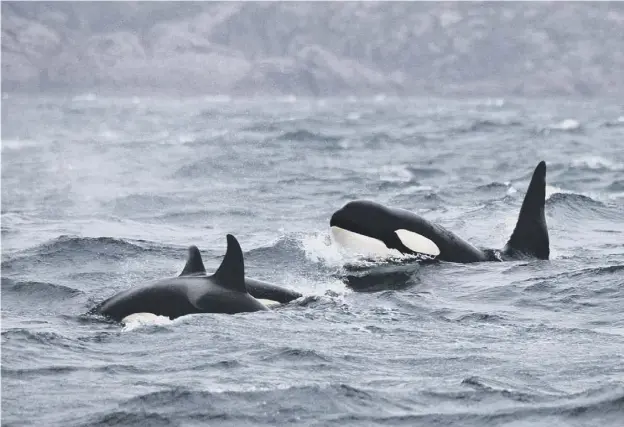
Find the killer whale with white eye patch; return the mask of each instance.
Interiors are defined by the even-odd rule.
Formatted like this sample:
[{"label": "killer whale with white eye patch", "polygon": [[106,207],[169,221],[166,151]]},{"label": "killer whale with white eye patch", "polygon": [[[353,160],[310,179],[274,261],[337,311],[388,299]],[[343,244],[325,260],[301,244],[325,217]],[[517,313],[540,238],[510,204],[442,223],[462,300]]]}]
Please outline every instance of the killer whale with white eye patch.
[{"label": "killer whale with white eye patch", "polygon": [[[163,316],[173,319],[189,314],[202,313],[223,313],[230,314],[268,310],[267,306],[290,301],[302,295],[258,280],[245,278],[243,254],[240,245],[234,236],[227,234],[227,250],[220,266],[214,274],[207,275],[199,250],[196,246],[190,246],[187,262],[180,276],[165,279],[146,285],[132,288],[117,294],[101,303],[94,311],[120,322],[128,321],[140,314],[144,319],[156,316]],[[245,283],[250,280],[250,287]]]},{"label": "killer whale with white eye patch", "polygon": [[505,247],[501,250],[477,248],[448,230],[406,210],[387,207],[371,201],[361,200],[350,202],[334,213],[330,220],[330,227],[333,240],[344,248],[359,254],[386,257],[397,253],[413,255],[422,260],[436,260],[461,263],[489,261],[501,261],[526,258],[548,259],[550,254],[548,232],[544,214],[546,165],[543,160],[536,167],[523,202],[515,228]]}]

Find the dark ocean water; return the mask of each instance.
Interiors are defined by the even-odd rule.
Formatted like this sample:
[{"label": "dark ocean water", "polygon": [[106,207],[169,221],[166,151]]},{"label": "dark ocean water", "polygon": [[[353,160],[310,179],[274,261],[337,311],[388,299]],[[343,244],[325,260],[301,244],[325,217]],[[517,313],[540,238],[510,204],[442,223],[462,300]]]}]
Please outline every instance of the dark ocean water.
[{"label": "dark ocean water", "polygon": [[[2,99],[2,425],[71,426],[139,425],[160,426],[225,425],[624,426],[624,107],[612,103],[520,100],[258,100],[139,98],[38,98],[10,95]],[[550,261],[395,266],[367,261],[340,252],[329,240],[329,216],[350,199],[365,198],[414,211],[445,226],[479,246],[502,248],[512,230],[532,171],[540,159],[548,162],[546,212],[551,244]],[[244,249],[247,275],[299,290],[305,297],[267,312],[236,315],[195,315],[157,324],[121,326],[86,313],[96,304],[120,290],[182,271],[188,245],[197,244],[209,269],[217,268],[224,253],[226,232],[236,235]],[[354,292],[345,284],[367,284],[369,292]]]}]

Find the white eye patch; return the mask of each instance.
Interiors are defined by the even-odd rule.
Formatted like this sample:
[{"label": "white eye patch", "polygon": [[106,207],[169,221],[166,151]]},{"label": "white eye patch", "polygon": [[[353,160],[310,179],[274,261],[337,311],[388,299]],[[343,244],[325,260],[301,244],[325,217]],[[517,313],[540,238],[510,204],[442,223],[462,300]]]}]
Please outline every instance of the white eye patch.
[{"label": "white eye patch", "polygon": [[[332,226],[331,231],[333,239],[344,248],[361,254],[374,255],[385,257],[396,255],[396,250],[388,248],[383,241],[334,226]],[[440,251],[437,245],[429,239],[423,236],[405,229],[397,229],[395,233],[404,246],[413,251],[419,253],[429,255],[434,257],[439,255]]]},{"label": "white eye patch", "polygon": [[395,232],[405,247],[415,252],[433,256],[437,256],[440,254],[440,250],[436,244],[431,240],[423,236],[405,229],[397,229]]},{"label": "white eye patch", "polygon": [[395,256],[400,252],[394,250],[390,250],[383,242],[374,238],[353,232],[336,226],[331,226],[331,233],[334,241],[344,248],[359,254],[373,256],[384,257]]}]

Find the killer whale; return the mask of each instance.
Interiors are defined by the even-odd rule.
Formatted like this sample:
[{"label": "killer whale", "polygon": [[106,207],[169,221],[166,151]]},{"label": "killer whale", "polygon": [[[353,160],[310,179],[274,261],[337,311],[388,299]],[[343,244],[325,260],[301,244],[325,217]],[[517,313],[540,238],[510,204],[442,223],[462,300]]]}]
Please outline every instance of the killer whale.
[{"label": "killer whale", "polygon": [[201,313],[223,313],[230,314],[268,310],[266,306],[248,293],[245,283],[243,254],[239,243],[233,235],[227,234],[227,250],[220,266],[214,274],[207,275],[199,250],[195,245],[188,248],[188,259],[180,275],[121,292],[101,303],[94,311],[119,322],[130,315],[138,313],[149,313],[174,319],[188,314]]},{"label": "killer whale", "polygon": [[376,255],[390,255],[394,250],[404,254],[413,255],[422,260],[436,260],[460,263],[467,263],[487,261],[501,261],[524,258],[548,259],[550,254],[548,232],[544,214],[545,196],[546,162],[541,161],[534,170],[527,192],[523,201],[514,231],[502,250],[488,249],[480,249],[441,226],[433,223],[407,210],[392,208],[367,200],[357,200],[348,203],[331,216],[330,225],[333,240],[345,248]]},{"label": "killer whale", "polygon": [[[245,277],[245,287],[248,293],[255,298],[261,300],[266,300],[276,302],[283,304],[288,303],[302,296],[302,294],[298,292],[275,285],[256,279]],[[183,275],[187,270],[194,272],[191,274],[207,274],[200,255],[199,255],[194,258],[192,266],[188,264],[192,261],[190,258],[182,273]]]},{"label": "killer whale", "polygon": [[257,279],[249,278],[245,278],[245,283],[248,293],[256,299],[274,301],[283,304],[288,303],[298,298],[303,297],[301,293],[262,281]]}]

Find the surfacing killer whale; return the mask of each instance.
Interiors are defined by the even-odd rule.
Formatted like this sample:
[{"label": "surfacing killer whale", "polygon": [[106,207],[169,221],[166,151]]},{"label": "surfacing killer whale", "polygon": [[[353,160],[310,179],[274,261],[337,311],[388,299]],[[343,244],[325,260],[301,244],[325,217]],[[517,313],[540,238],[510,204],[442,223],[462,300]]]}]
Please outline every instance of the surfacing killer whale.
[{"label": "surfacing killer whale", "polygon": [[505,247],[501,250],[477,248],[446,229],[406,210],[387,207],[371,201],[360,200],[350,202],[334,213],[330,220],[331,233],[335,241],[344,247],[359,252],[364,251],[368,254],[389,255],[393,249],[405,254],[414,255],[422,260],[436,260],[460,263],[467,263],[487,261],[502,261],[526,258],[535,258],[545,260],[549,258],[549,237],[544,213],[546,165],[542,160],[535,169],[521,208],[516,226]]},{"label": "surfacing killer whale", "polygon": [[127,316],[138,313],[149,313],[174,319],[181,316],[198,313],[223,313],[230,314],[268,310],[266,306],[256,298],[268,299],[280,302],[288,302],[302,295],[261,281],[245,278],[243,254],[240,245],[235,237],[227,234],[227,250],[220,266],[214,274],[207,275],[199,250],[196,246],[190,246],[186,265],[179,276],[165,279],[146,285],[132,288],[117,294],[101,303],[94,311],[120,322]]}]

